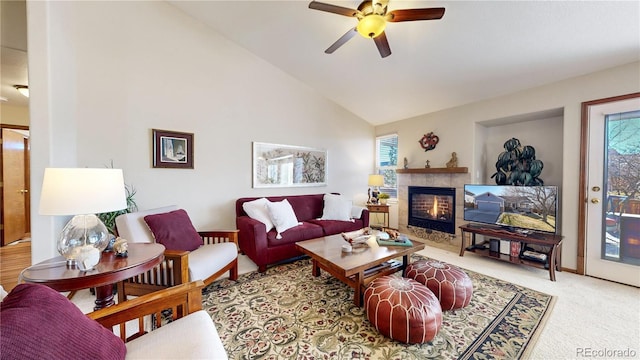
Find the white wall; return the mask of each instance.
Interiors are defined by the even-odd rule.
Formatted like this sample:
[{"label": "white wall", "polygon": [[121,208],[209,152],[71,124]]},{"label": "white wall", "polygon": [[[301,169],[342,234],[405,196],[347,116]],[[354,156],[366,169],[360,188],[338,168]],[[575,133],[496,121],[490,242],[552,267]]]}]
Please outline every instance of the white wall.
[{"label": "white wall", "polygon": [[[479,183],[483,183],[484,161],[480,153],[482,146],[474,139],[487,135],[487,129],[477,124],[507,118],[516,118],[524,114],[546,112],[552,109],[562,109],[562,151],[554,156],[561,157],[561,169],[553,170],[555,179],[557,172],[561,173],[562,201],[562,235],[564,235],[562,266],[571,269],[577,269],[577,230],[578,222],[577,213],[579,184],[581,102],[636,92],[640,91],[640,62],[633,63],[500,97],[416,117],[376,127],[376,134],[384,134],[397,131],[399,138],[399,158],[407,157],[411,167],[423,167],[425,160],[430,159],[432,167],[442,167],[450,157],[451,152],[457,152],[460,166],[469,167],[473,181]],[[419,147],[418,140],[426,133],[431,131],[440,136],[440,141],[435,150],[425,152]],[[545,137],[535,149],[540,150],[558,140],[553,136]],[[540,157],[546,165],[553,162]],[[546,173],[544,169],[541,176],[545,180]],[[556,123],[554,119],[547,120]]]},{"label": "white wall", "polygon": [[[103,167],[111,162],[124,170],[125,181],[137,189],[136,201],[141,209],[176,204],[187,209],[197,229],[235,228],[235,198],[247,196],[339,192],[351,197],[366,190],[367,175],[373,170],[374,129],[370,124],[320,96],[313,90],[241,48],[164,2],[28,2],[29,54],[31,102],[33,211],[32,233],[34,245],[33,257],[36,262],[55,255],[54,240],[64,221],[38,215],[39,194],[44,168],[51,166]],[[251,189],[252,141],[286,144],[328,149],[328,186],[288,189]],[[194,133],[195,169],[156,169],[152,167],[152,128]]]},{"label": "white wall", "polygon": [[[555,109],[563,109],[562,142],[563,233],[564,237],[563,266],[575,269],[577,246],[577,213],[572,205],[578,202],[580,102],[640,91],[640,62],[634,63],[521,92],[388,124],[373,129],[366,122],[323,98],[307,87],[163,2],[31,2],[27,3],[28,20],[30,107],[32,143],[32,231],[35,262],[55,255],[54,238],[66,220],[37,215],[40,189],[44,167],[79,166],[101,167],[111,162],[124,169],[126,181],[138,189],[137,199],[141,209],[175,203],[188,210],[197,228],[234,227],[233,201],[236,197],[336,191],[352,196],[366,189],[366,175],[373,170],[374,136],[396,132],[399,136],[399,158],[408,157],[410,167],[422,167],[428,158],[432,167],[443,167],[455,150],[458,154],[459,166],[468,166],[472,174],[481,173],[481,147],[474,140],[483,129],[477,123]],[[329,152],[329,183],[328,187],[269,190],[251,189],[251,141],[268,142],[326,148]],[[195,133],[195,170],[151,169],[151,132],[153,128]],[[438,148],[424,153],[417,141],[431,130],[440,137]]]},{"label": "white wall", "polygon": [[7,124],[25,126],[29,126],[29,111],[28,107],[7,105],[0,102],[0,124]]},{"label": "white wall", "polygon": [[534,146],[536,153],[536,159],[542,160],[544,167],[540,177],[546,185],[562,186],[562,166],[563,160],[562,153],[563,117],[552,117],[495,126],[488,126],[483,138],[476,137],[476,142],[483,145],[480,156],[485,162],[477,164],[484,170],[484,175],[478,183],[495,184],[495,179],[490,178],[496,171],[495,164],[500,153],[506,150],[503,146],[505,142],[513,137],[519,139],[523,147],[527,145]]}]

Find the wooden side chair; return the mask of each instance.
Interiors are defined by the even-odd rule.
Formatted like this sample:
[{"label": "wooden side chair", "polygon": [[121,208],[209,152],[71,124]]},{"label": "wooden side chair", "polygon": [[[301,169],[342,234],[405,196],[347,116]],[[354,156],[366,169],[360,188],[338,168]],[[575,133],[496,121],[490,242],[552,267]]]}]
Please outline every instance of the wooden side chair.
[{"label": "wooden side chair", "polygon": [[143,243],[159,242],[165,245],[164,261],[152,270],[129,279],[118,283],[117,287],[119,302],[125,301],[128,295],[139,296],[166,288],[192,281],[203,280],[205,287],[228,271],[230,280],[236,280],[238,273],[238,230],[222,231],[196,231],[184,210],[179,209],[175,206],[169,206],[121,215],[116,218],[116,227],[120,236],[130,242]]},{"label": "wooden side chair", "polygon": [[[109,330],[114,331],[119,328],[119,337],[126,342],[127,354],[127,359],[175,358],[192,359],[228,359],[227,355],[215,326],[209,314],[202,309],[201,291],[204,286],[202,280],[183,284],[146,295],[87,314],[89,318],[93,319]],[[145,329],[143,325],[147,316],[151,314],[155,315],[154,330]],[[173,321],[163,326],[161,320],[164,309],[172,309],[171,317]],[[137,321],[138,326],[131,329],[132,333],[126,333],[129,329],[123,324],[132,320]]]},{"label": "wooden side chair", "polygon": [[[202,307],[202,281],[197,281],[162,290],[113,305],[85,315],[77,306],[60,293],[44,285],[29,283],[18,284],[3,300],[0,309],[0,346],[2,359],[202,359],[228,359],[227,354],[212,318]],[[164,311],[170,309],[171,313]]]}]

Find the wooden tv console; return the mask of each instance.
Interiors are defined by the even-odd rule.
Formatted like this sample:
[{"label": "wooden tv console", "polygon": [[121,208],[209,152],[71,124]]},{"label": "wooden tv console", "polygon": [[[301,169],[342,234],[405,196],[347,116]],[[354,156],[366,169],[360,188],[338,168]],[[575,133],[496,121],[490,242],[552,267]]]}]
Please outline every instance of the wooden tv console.
[{"label": "wooden tv console", "polygon": [[[536,232],[525,234],[509,231],[496,226],[484,225],[467,224],[460,226],[462,237],[460,256],[463,256],[465,251],[469,251],[484,256],[508,262],[527,265],[549,270],[549,274],[551,281],[556,281],[555,274],[555,270],[561,271],[561,248],[563,237],[559,235]],[[489,239],[479,244],[476,243],[476,234],[498,239],[519,242],[521,243],[521,248],[524,250],[527,244],[533,244],[542,246],[548,250],[544,252],[547,258],[545,262],[523,258],[522,256],[511,256],[511,254],[503,254],[498,251],[491,251],[489,247]]]}]

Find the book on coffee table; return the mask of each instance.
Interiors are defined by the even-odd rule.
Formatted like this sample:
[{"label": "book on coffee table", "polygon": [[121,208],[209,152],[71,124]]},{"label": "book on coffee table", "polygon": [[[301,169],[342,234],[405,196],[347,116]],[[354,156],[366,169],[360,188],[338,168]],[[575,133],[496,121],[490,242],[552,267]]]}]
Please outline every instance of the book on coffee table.
[{"label": "book on coffee table", "polygon": [[406,235],[400,235],[395,239],[381,239],[380,237],[376,237],[376,238],[378,245],[385,246],[413,246],[413,244]]}]

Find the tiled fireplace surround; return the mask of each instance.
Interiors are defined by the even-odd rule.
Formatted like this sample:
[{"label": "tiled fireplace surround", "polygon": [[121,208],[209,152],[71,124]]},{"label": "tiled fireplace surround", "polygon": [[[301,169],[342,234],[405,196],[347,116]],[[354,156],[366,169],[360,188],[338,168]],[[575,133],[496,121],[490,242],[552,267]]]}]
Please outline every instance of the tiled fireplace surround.
[{"label": "tiled fireplace surround", "polygon": [[[470,173],[397,173],[398,189],[398,221],[399,231],[419,238],[423,238],[440,243],[447,243],[458,246],[462,243],[458,228],[463,223],[464,188],[464,184],[470,183]],[[456,234],[450,234],[413,227],[408,227],[408,186],[447,187],[456,188],[456,217],[455,222]]]}]

